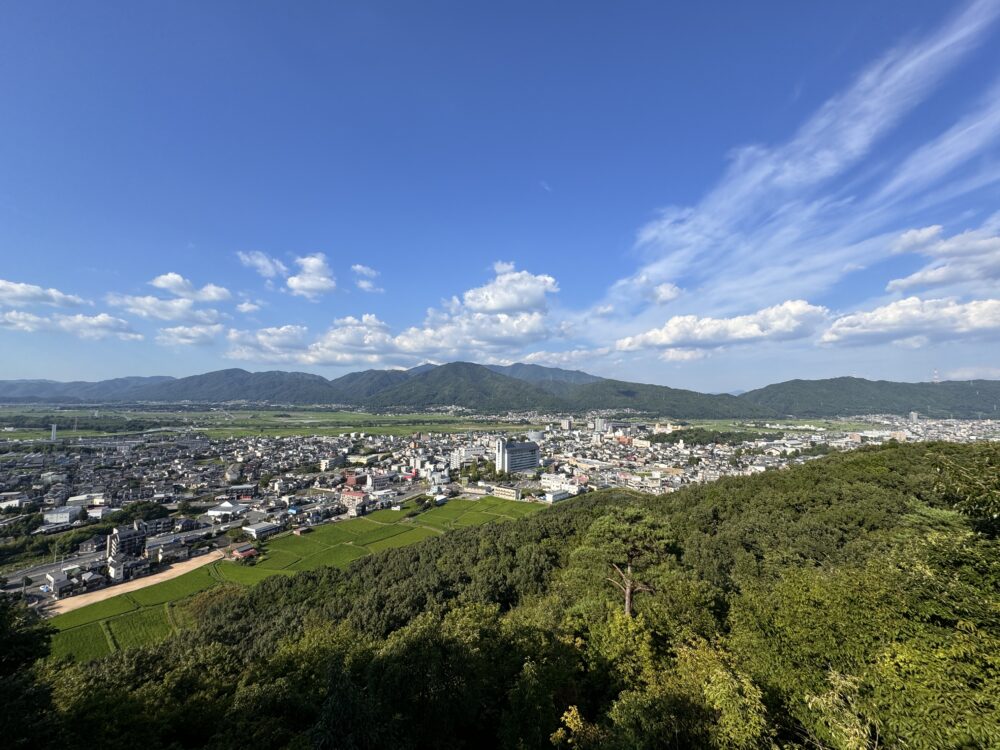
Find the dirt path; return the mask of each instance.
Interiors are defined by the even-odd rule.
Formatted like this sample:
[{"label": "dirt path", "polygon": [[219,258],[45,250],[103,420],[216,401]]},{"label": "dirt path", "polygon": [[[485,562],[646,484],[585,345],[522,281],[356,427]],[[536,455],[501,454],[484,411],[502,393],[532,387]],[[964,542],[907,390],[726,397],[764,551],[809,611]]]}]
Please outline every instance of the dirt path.
[{"label": "dirt path", "polygon": [[65,613],[125,593],[138,590],[179,576],[185,573],[224,558],[224,552],[216,550],[210,553],[202,555],[171,565],[169,569],[153,575],[140,578],[85,594],[78,595],[54,602],[47,610],[47,614],[54,615]]}]

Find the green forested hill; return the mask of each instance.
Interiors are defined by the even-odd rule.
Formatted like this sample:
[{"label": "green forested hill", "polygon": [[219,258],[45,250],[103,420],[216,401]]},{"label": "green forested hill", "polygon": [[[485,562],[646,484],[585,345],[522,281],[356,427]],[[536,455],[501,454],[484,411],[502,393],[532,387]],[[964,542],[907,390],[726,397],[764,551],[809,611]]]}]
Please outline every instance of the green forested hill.
[{"label": "green forested hill", "polygon": [[822,380],[794,380],[776,384],[742,394],[739,399],[784,416],[796,416],[805,418],[876,413],[906,414],[912,410],[931,418],[997,418],[1000,414],[1000,381],[981,380],[932,383],[905,383],[885,381],[872,381],[859,378],[842,377]]},{"label": "green forested hill", "polygon": [[[253,588],[219,587],[198,596],[186,610],[190,624],[183,637],[82,665],[41,663],[0,684],[6,741],[31,736],[35,746],[179,748],[294,747],[347,748],[987,748],[1000,746],[1000,545],[995,537],[1000,498],[1000,447],[932,444],[886,447],[833,456],[785,471],[725,480],[659,497],[610,490],[570,501],[516,522],[465,529],[357,561],[346,571],[327,569],[267,580]],[[7,653],[0,666],[30,663],[30,629],[6,616],[0,618]]]},{"label": "green forested hill", "polygon": [[1000,381],[905,383],[847,378],[787,381],[735,396],[724,394],[707,394],[682,389],[601,378],[583,372],[525,364],[503,366],[458,362],[442,365],[425,365],[406,370],[366,370],[331,380],[309,373],[276,371],[253,373],[236,368],[182,378],[124,378],[102,382],[0,381],[0,401],[95,402],[119,401],[194,402],[258,401],[287,404],[343,404],[375,409],[415,410],[453,405],[486,412],[526,411],[577,412],[605,409],[632,409],[670,418],[718,418],[829,417],[871,413],[905,414],[913,410],[930,417],[983,418],[1000,416]]}]

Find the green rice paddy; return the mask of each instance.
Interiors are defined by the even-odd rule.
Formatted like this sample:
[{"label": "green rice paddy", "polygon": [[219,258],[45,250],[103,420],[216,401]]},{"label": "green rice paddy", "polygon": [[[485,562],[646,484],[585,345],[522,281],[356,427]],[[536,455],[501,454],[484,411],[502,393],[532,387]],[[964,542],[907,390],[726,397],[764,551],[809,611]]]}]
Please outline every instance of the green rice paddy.
[{"label": "green rice paddy", "polygon": [[289,575],[328,566],[344,569],[359,558],[388,549],[403,547],[443,533],[450,529],[515,519],[541,510],[544,505],[487,497],[475,500],[455,500],[408,518],[412,505],[399,511],[387,510],[376,512],[366,517],[340,521],[317,527],[300,536],[288,533],[263,542],[261,557],[252,565],[222,560],[166,581],[108,599],[52,618],[51,622],[58,630],[52,640],[52,658],[84,661],[100,658],[114,651],[158,643],[193,624],[183,604],[195,594],[224,583],[252,586],[274,575]]}]

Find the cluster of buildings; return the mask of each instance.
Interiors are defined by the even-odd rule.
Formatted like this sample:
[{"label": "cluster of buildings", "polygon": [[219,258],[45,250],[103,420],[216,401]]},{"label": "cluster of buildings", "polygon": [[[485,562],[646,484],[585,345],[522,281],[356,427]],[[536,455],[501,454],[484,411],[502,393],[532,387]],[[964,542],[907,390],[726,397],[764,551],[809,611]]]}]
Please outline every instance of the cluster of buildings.
[{"label": "cluster of buildings", "polygon": [[[42,520],[32,534],[60,534],[100,523],[106,531],[109,514],[140,501],[165,505],[166,517],[119,526],[81,542],[74,564],[53,570],[47,584],[54,595],[65,595],[144,575],[154,566],[186,558],[201,540],[238,526],[249,541],[259,541],[288,528],[303,528],[342,516],[355,516],[400,504],[406,497],[425,493],[440,503],[454,496],[496,496],[553,503],[596,488],[621,487],[652,493],[670,493],[687,484],[711,481],[727,475],[749,475],[805,461],[824,450],[847,450],[868,443],[919,440],[966,441],[1000,439],[1000,421],[942,420],[874,415],[857,418],[873,427],[860,432],[834,431],[802,423],[755,425],[768,433],[738,445],[685,443],[683,431],[666,443],[659,437],[684,429],[667,423],[647,423],[606,413],[583,417],[553,416],[545,427],[521,433],[485,430],[456,433],[418,433],[406,436],[347,433],[336,436],[255,436],[215,440],[191,433],[81,439],[36,449],[31,443],[0,442],[0,544],[11,521],[39,512]],[[748,428],[734,423],[732,431]]]}]

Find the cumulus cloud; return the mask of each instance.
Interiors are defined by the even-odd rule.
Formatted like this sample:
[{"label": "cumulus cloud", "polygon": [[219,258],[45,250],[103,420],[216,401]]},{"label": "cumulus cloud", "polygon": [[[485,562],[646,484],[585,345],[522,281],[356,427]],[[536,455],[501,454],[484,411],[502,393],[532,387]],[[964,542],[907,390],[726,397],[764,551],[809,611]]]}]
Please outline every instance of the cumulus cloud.
[{"label": "cumulus cloud", "polygon": [[989,299],[960,302],[953,299],[924,299],[909,297],[868,311],[853,313],[837,318],[823,334],[820,342],[828,344],[875,344],[889,342],[917,348],[933,341],[953,341],[963,339],[993,338],[1000,335],[1000,300]]},{"label": "cumulus cloud", "polygon": [[305,326],[293,325],[263,328],[256,331],[251,331],[232,329],[226,334],[231,346],[226,356],[232,359],[275,362],[296,362],[306,346],[308,330]]},{"label": "cumulus cloud", "polygon": [[17,307],[32,305],[44,305],[54,307],[72,307],[86,304],[85,300],[78,296],[65,293],[53,288],[45,288],[36,285],[0,279],[0,306]]},{"label": "cumulus cloud", "polygon": [[654,348],[662,348],[672,350],[691,348],[713,348],[734,344],[801,338],[812,334],[828,314],[826,308],[812,305],[802,300],[790,300],[781,304],[763,309],[751,314],[725,318],[701,317],[690,315],[673,316],[662,327],[650,330],[638,335],[621,338],[616,343],[616,349],[626,351]]},{"label": "cumulus cloud", "polygon": [[246,314],[254,312],[260,309],[261,305],[255,302],[249,301],[245,301],[240,303],[236,307],[237,311]]},{"label": "cumulus cloud", "polygon": [[373,280],[380,275],[378,271],[368,266],[360,264],[353,264],[351,268],[356,277],[355,282],[356,287],[362,291],[370,293],[381,293],[385,290],[377,286]]},{"label": "cumulus cloud", "polygon": [[114,337],[124,341],[135,341],[140,340],[144,337],[134,330],[128,322],[105,313],[91,316],[79,314],[72,315],[56,314],[49,316],[41,316],[20,311],[10,311],[0,314],[0,327],[27,333],[43,331],[52,331],[68,333],[82,339],[97,340]]},{"label": "cumulus cloud", "polygon": [[261,276],[266,279],[272,279],[279,276],[286,276],[288,273],[288,269],[281,261],[266,254],[260,251],[253,251],[247,252],[239,251],[237,256],[243,265],[254,270]]},{"label": "cumulus cloud", "polygon": [[119,307],[140,318],[168,321],[186,321],[204,323],[215,323],[220,316],[217,310],[211,309],[195,309],[194,300],[185,298],[164,299],[149,295],[130,295],[110,294],[107,298],[108,303],[115,307]]},{"label": "cumulus cloud", "polygon": [[543,311],[546,307],[546,295],[560,291],[556,280],[550,275],[538,275],[525,271],[515,271],[512,263],[497,262],[494,266],[496,277],[486,285],[466,291],[462,297],[465,307],[472,311],[488,313],[512,313],[530,311]]},{"label": "cumulus cloud", "polygon": [[[288,326],[250,331],[231,330],[229,337],[232,346],[228,355],[236,359],[321,365],[412,365],[426,360],[469,359],[488,361],[496,356],[560,334],[561,328],[550,320],[544,305],[545,290],[557,290],[556,280],[500,267],[495,278],[486,285],[449,300],[441,308],[428,310],[422,324],[395,331],[373,314],[339,318],[323,333],[311,340],[303,326]],[[535,289],[521,294],[532,283],[542,287],[542,300],[537,300]],[[499,311],[496,307],[522,308]],[[507,285],[518,288],[513,292]]]},{"label": "cumulus cloud", "polygon": [[952,292],[964,292],[975,293],[989,289],[996,289],[1000,282],[1000,233],[995,226],[998,218],[994,217],[980,229],[967,231],[950,237],[943,237],[941,227],[935,226],[905,232],[896,244],[897,249],[917,253],[930,259],[929,263],[917,271],[905,277],[891,280],[886,287],[889,292],[904,292],[915,289],[946,289]]},{"label": "cumulus cloud", "polygon": [[167,346],[180,346],[207,345],[213,343],[225,328],[220,324],[207,325],[179,326],[159,329],[156,339],[159,344]]},{"label": "cumulus cloud", "polygon": [[310,300],[316,300],[325,293],[333,291],[336,287],[336,282],[322,252],[296,258],[295,262],[299,267],[299,272],[295,275],[288,277],[285,283],[292,294],[304,297]]},{"label": "cumulus cloud", "polygon": [[232,296],[226,288],[210,283],[199,289],[189,280],[174,272],[169,272],[156,277],[149,284],[177,296],[195,301],[210,302],[227,300]]}]

